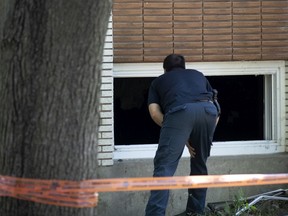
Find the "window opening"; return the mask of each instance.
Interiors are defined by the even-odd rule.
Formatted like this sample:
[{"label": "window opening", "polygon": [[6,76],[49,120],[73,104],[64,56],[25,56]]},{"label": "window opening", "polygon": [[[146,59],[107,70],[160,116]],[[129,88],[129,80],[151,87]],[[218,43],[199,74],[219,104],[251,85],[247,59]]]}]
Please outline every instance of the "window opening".
[{"label": "window opening", "polygon": [[149,116],[149,112],[147,106],[147,100],[148,92],[150,84],[155,77],[146,77],[144,78],[116,78],[114,81],[114,137],[116,145],[143,144],[152,144],[158,143],[159,135],[160,131],[160,127],[155,124]]},{"label": "window opening", "polygon": [[[217,89],[219,93],[218,97],[223,113],[215,132],[214,141],[231,141],[254,140],[264,140],[267,133],[271,133],[265,126],[265,103],[272,103],[265,100],[265,75],[234,75],[232,76],[207,76],[208,79],[212,86]],[[155,77],[133,77],[128,78],[114,78],[114,131],[115,145],[155,144],[158,143],[160,128],[154,123],[149,115],[147,104],[147,99],[149,87]]]},{"label": "window opening", "polygon": [[217,89],[219,93],[218,97],[222,110],[222,114],[214,136],[214,141],[232,141],[255,140],[264,140],[264,131],[265,127],[264,122],[264,75],[260,75],[256,76],[252,75],[243,76],[239,75],[237,76],[227,76],[207,77],[212,86]]}]

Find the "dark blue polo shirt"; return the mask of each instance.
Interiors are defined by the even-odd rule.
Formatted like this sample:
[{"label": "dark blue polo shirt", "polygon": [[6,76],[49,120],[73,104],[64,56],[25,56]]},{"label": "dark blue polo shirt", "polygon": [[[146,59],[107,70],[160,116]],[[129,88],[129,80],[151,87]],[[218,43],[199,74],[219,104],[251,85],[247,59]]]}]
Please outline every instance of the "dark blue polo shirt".
[{"label": "dark blue polo shirt", "polygon": [[151,84],[149,91],[148,104],[155,103],[159,104],[164,114],[168,112],[171,108],[187,103],[195,102],[201,100],[212,100],[212,88],[209,82],[203,74],[197,70],[189,69],[176,68],[165,73],[154,80]]}]

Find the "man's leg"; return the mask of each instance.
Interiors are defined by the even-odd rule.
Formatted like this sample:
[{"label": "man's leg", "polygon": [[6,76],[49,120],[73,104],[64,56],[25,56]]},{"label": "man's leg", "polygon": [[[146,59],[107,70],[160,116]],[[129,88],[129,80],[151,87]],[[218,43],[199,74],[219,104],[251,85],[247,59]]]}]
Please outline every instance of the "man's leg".
[{"label": "man's leg", "polygon": [[[187,141],[191,132],[191,128],[189,129],[188,125],[187,117],[185,113],[185,107],[181,108],[176,111],[178,112],[169,113],[165,118],[161,131],[159,143],[157,151],[154,160],[154,177],[160,177],[173,176],[175,172]],[[169,194],[169,190],[155,190],[157,191],[152,191],[145,211],[147,216],[165,216],[166,207],[168,202]]]},{"label": "man's leg", "polygon": [[145,210],[145,215],[148,216],[164,216],[166,211],[166,208],[169,196],[169,190],[154,190],[150,192],[150,197]]},{"label": "man's leg", "polygon": [[[178,135],[172,135],[176,133],[169,129],[169,137],[164,137],[160,138],[161,142],[159,144],[154,161],[154,172],[153,177],[162,177],[173,176],[177,168],[179,160],[181,157],[185,144],[185,139]],[[169,194],[169,190],[155,190],[151,192],[150,197],[145,211],[147,216],[165,216],[166,207],[168,202]],[[177,147],[174,146],[178,143]]]},{"label": "man's leg", "polygon": [[[204,212],[206,197],[207,188],[200,188],[198,189],[188,189],[188,198],[187,205],[186,209],[187,215],[194,213],[202,214]],[[204,161],[205,160],[202,160],[200,161],[195,158],[191,158],[190,160],[190,164],[191,168],[190,175],[206,175],[208,174],[206,165]]]},{"label": "man's leg", "polygon": [[[191,143],[196,153],[195,158],[190,158],[190,176],[197,175],[207,175],[208,173],[206,163],[207,159],[210,155],[210,151],[214,132],[215,128],[217,113],[215,106],[208,102],[209,103],[197,103],[198,108],[200,108],[192,131],[190,137]],[[193,215],[193,213],[202,214],[204,213],[205,203],[206,198],[207,188],[202,188],[198,189],[188,189],[188,194],[189,194],[187,203],[186,212],[187,215]]]}]

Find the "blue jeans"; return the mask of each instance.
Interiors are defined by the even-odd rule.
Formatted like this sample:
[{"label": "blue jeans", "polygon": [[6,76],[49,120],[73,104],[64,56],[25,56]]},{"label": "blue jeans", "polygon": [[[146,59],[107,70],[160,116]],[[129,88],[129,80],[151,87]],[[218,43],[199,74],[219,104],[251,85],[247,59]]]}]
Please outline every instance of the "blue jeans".
[{"label": "blue jeans", "polygon": [[[206,161],[209,156],[216,123],[217,111],[213,103],[209,102],[197,102],[193,103],[184,104],[171,109],[164,117],[163,124],[161,129],[159,143],[154,160],[154,170],[153,177],[164,177],[173,176],[176,170],[186,144],[189,139],[196,152],[196,157],[191,160],[190,175],[207,175]],[[169,190],[152,190],[145,210],[146,216],[165,216],[166,208],[169,196]],[[189,196],[186,209],[192,212],[200,213],[204,210],[206,194],[206,189],[189,189]]]}]

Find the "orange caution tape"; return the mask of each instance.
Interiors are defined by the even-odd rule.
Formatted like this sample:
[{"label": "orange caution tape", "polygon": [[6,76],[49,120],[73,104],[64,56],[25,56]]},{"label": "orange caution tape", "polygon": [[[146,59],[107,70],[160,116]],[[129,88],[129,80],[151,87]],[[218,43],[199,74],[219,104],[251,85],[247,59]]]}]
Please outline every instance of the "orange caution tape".
[{"label": "orange caution tape", "polygon": [[56,180],[47,180],[29,179],[4,176],[0,176],[0,196],[7,196],[30,201],[53,205],[72,207],[78,208],[93,207],[97,206],[98,200],[98,192],[134,191],[151,190],[179,189],[192,188],[228,187],[241,186],[246,186],[272,184],[288,184],[288,174],[235,174],[233,175],[219,175],[197,176],[162,177],[136,178],[95,179],[95,180],[74,181]]},{"label": "orange caution tape", "polygon": [[[98,199],[98,193],[94,192],[85,192],[81,190],[82,182],[71,181],[57,180],[43,180],[33,179],[19,178],[7,176],[0,176],[0,196],[7,196],[30,201],[53,205],[62,206],[82,208],[87,207],[93,207],[97,205]],[[70,190],[73,189],[73,191]]]}]

